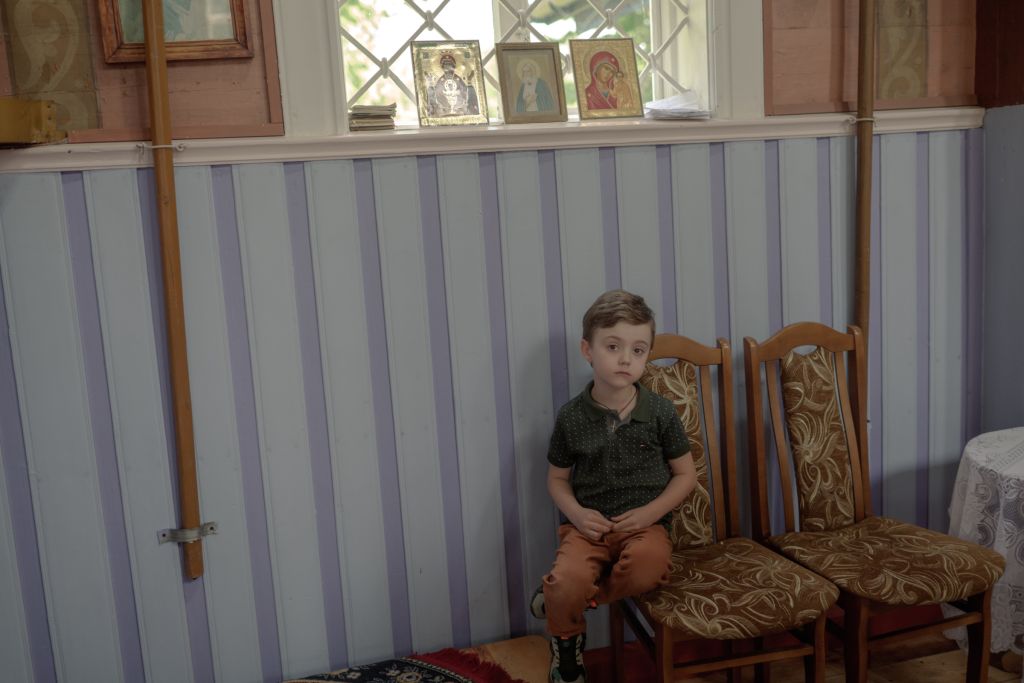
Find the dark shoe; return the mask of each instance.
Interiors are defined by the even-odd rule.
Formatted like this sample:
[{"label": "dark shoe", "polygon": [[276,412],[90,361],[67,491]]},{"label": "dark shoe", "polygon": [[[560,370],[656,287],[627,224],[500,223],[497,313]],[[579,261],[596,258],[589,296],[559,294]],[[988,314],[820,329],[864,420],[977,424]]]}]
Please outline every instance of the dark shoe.
[{"label": "dark shoe", "polygon": [[529,605],[531,615],[538,619],[546,619],[546,613],[543,589],[543,582],[537,588],[531,598]]},{"label": "dark shoe", "polygon": [[552,657],[549,675],[549,683],[586,683],[586,672],[583,662],[583,653],[586,642],[586,633],[566,638],[552,636],[550,640],[550,646]]}]

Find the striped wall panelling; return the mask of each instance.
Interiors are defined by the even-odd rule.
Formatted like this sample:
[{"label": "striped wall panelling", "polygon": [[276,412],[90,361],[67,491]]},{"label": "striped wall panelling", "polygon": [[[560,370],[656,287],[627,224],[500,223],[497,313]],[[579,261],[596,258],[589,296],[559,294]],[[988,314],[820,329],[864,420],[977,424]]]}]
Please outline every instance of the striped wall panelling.
[{"label": "striped wall panelling", "polygon": [[[545,488],[547,442],[557,408],[585,385],[590,371],[579,355],[580,317],[599,292],[624,285],[650,301],[663,331],[678,330],[706,344],[727,337],[740,365],[743,336],[763,338],[787,322],[812,319],[843,328],[849,319],[852,264],[853,149],[850,139],[808,139],[179,168],[177,174],[184,291],[202,515],[221,529],[204,543],[207,569],[200,581],[183,582],[177,549],[156,544],[156,531],[176,525],[176,494],[152,175],[148,170],[0,175],[0,666],[9,680],[269,681],[417,651],[487,642],[544,628],[528,615],[526,602],[552,561],[559,518]],[[968,181],[982,149],[976,132],[884,135],[876,140],[871,398],[871,447],[876,509],[942,530],[959,450],[978,425],[969,400],[980,344],[964,330],[977,311],[980,184]],[[606,610],[588,615],[592,647],[607,643]],[[737,412],[742,417],[742,373],[736,372]]]}]

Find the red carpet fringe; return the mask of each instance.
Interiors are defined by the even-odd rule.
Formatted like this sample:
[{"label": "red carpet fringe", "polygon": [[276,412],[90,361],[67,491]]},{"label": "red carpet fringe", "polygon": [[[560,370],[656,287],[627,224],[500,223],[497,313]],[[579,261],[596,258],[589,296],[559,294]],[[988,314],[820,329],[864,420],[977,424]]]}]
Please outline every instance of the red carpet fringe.
[{"label": "red carpet fringe", "polygon": [[435,665],[479,683],[527,683],[521,679],[512,679],[499,665],[483,660],[474,653],[451,648],[447,648],[433,653],[411,655],[407,658]]}]

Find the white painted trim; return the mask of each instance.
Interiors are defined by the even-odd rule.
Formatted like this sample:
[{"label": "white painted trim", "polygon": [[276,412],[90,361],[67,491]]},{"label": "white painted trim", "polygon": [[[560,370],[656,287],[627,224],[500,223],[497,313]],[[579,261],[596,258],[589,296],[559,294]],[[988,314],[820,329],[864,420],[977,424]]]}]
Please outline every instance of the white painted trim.
[{"label": "white painted trim", "polygon": [[730,0],[713,0],[710,5],[709,18],[709,61],[712,107],[716,117],[744,121],[764,119],[764,71],[762,2],[744,2],[742,8]]},{"label": "white painted trim", "polygon": [[306,1],[302,2],[273,0],[281,91],[285,128],[289,136],[304,137],[319,137],[347,130],[344,84],[341,67],[341,54],[338,42],[336,13],[337,0]]},{"label": "white painted trim", "polygon": [[[850,114],[816,114],[772,117],[758,120],[656,121],[646,119],[468,127],[410,128],[394,131],[349,133],[327,137],[301,137],[192,140],[182,142],[184,149],[176,153],[176,165],[201,165],[445,154],[527,150],[585,148],[840,136],[853,134]],[[79,170],[151,166],[150,154],[138,148],[136,143],[68,144],[0,151],[0,173]],[[984,109],[977,106],[877,112],[876,134],[981,128]]]}]

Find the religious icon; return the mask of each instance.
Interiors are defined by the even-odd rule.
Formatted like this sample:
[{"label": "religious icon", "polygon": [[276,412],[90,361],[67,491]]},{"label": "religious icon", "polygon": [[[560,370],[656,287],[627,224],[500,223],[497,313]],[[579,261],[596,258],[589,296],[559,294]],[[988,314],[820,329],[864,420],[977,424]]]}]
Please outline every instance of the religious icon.
[{"label": "religious icon", "polygon": [[479,124],[488,122],[482,69],[478,41],[429,42],[417,41],[412,43],[412,51],[415,83],[420,124],[424,126]]},{"label": "religious icon", "polygon": [[496,47],[502,95],[502,105],[505,123],[551,122],[567,120],[560,55],[557,43],[499,43]]},{"label": "religious icon", "polygon": [[642,97],[640,92],[633,40],[628,38],[618,39],[571,40],[570,44],[580,115],[581,119],[630,117],[643,115]]}]

